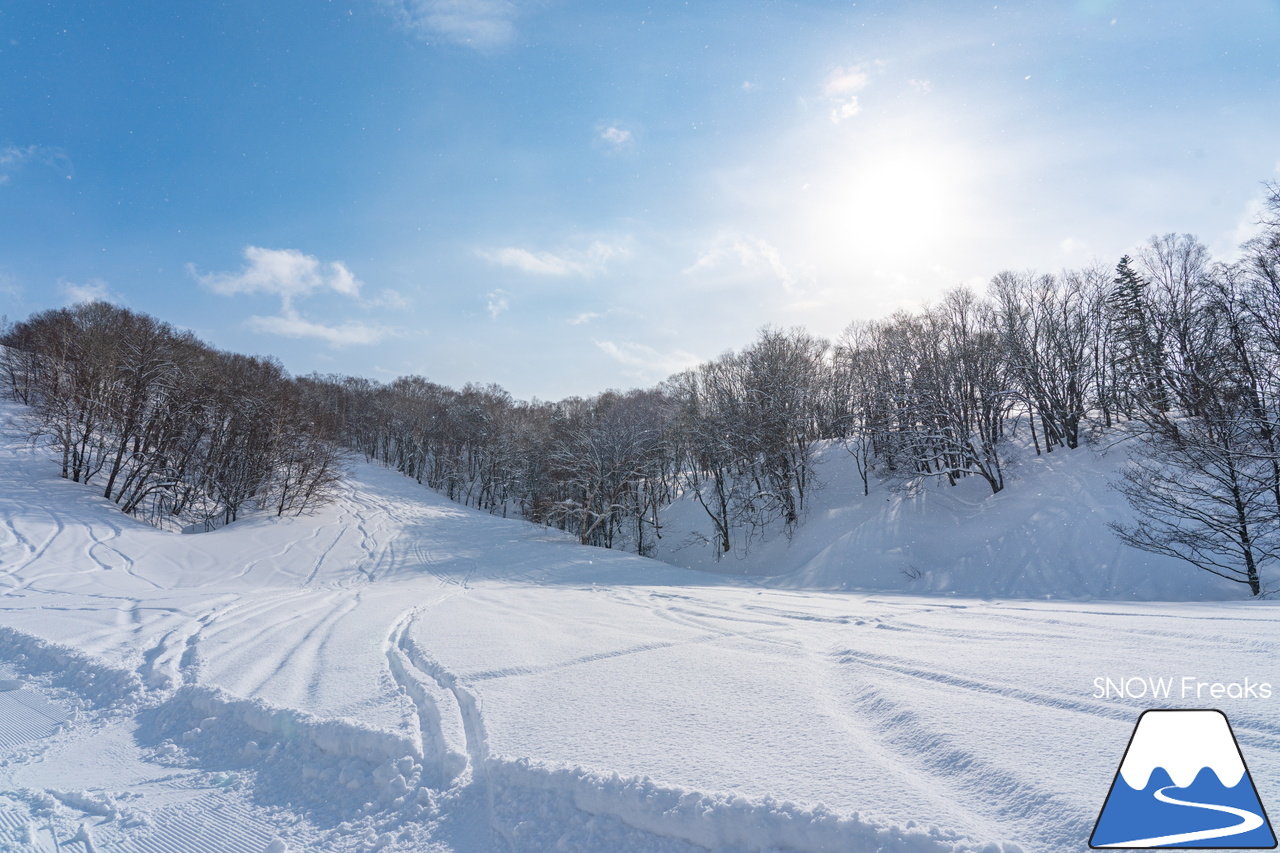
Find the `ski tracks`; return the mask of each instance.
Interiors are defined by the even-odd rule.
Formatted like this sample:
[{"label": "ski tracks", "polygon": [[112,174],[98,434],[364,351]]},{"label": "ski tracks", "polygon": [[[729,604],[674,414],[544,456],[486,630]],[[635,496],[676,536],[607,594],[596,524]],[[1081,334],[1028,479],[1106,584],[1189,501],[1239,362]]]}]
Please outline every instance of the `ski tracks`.
[{"label": "ski tracks", "polygon": [[436,786],[442,788],[465,786],[474,778],[476,771],[487,757],[487,740],[474,697],[457,683],[457,679],[427,655],[409,636],[413,621],[427,605],[421,605],[402,615],[392,627],[383,647],[392,678],[415,706],[425,766],[433,769]]}]

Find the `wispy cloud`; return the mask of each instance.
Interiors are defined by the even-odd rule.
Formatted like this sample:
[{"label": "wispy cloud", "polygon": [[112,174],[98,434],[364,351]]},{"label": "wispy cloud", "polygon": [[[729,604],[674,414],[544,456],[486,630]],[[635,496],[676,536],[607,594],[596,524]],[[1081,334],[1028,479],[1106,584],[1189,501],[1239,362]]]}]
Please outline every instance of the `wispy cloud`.
[{"label": "wispy cloud", "polygon": [[395,290],[390,288],[381,290],[377,296],[370,300],[365,300],[365,305],[370,308],[375,308],[397,310],[409,310],[413,304],[411,300]]},{"label": "wispy cloud", "polygon": [[507,247],[491,250],[477,250],[476,255],[494,265],[513,268],[532,275],[560,277],[569,276],[587,277],[604,271],[608,262],[612,259],[625,256],[628,252],[622,247],[597,241],[584,250],[570,250],[554,253],[543,251],[532,251],[517,247]]},{"label": "wispy cloud", "polygon": [[87,283],[82,285],[64,281],[59,281],[59,289],[67,305],[72,305],[99,301],[117,303],[122,301],[119,295],[112,292],[106,282],[99,279],[94,279]]},{"label": "wispy cloud", "polygon": [[594,312],[583,312],[565,321],[570,325],[582,325],[587,324],[594,320],[599,318],[601,314]]},{"label": "wispy cloud", "polygon": [[1084,241],[1072,236],[1068,236],[1060,241],[1059,246],[1060,252],[1065,255],[1070,256],[1082,255],[1088,251],[1088,246]]},{"label": "wispy cloud", "polygon": [[632,135],[631,131],[610,125],[602,129],[599,134],[600,138],[616,147],[621,147],[632,141]]},{"label": "wispy cloud", "polygon": [[0,296],[4,296],[17,302],[21,302],[23,297],[23,290],[12,277],[4,273],[0,273]]},{"label": "wispy cloud", "polygon": [[12,176],[32,163],[55,169],[67,179],[71,179],[74,174],[70,159],[61,148],[35,145],[23,146],[0,146],[0,186],[8,184]]},{"label": "wispy cloud", "polygon": [[381,5],[400,21],[402,25],[422,38],[440,37],[452,42],[481,50],[492,50],[503,46],[512,41],[516,33],[515,22],[518,12],[516,4],[507,0],[380,0]]},{"label": "wispy cloud", "polygon": [[775,278],[788,293],[794,291],[797,285],[796,277],[785,264],[778,249],[762,239],[730,232],[725,232],[717,236],[709,248],[701,254],[693,264],[684,270],[684,274],[693,275],[709,272],[731,265],[750,271],[765,272]]},{"label": "wispy cloud", "polygon": [[630,342],[619,342],[592,339],[594,344],[603,352],[620,363],[635,370],[632,375],[638,378],[649,380],[663,378],[698,364],[702,360],[685,350],[675,350],[667,353],[663,353],[647,345]]},{"label": "wispy cloud", "polygon": [[326,325],[304,319],[295,310],[287,309],[277,316],[250,316],[245,324],[253,331],[293,338],[313,338],[323,340],[334,346],[361,345],[374,344],[398,334],[397,330],[388,327],[357,322],[351,322],[335,325]]},{"label": "wispy cloud", "polygon": [[[316,338],[337,346],[375,343],[399,333],[395,329],[385,326],[355,322],[327,325],[302,318],[295,303],[319,292],[329,291],[358,300],[363,283],[340,261],[324,263],[314,256],[306,255],[295,249],[272,249],[250,246],[244,250],[246,265],[238,272],[199,273],[193,264],[186,265],[189,273],[203,286],[216,293],[227,296],[262,293],[280,298],[281,308],[278,316],[250,316],[245,324],[255,331],[295,338]],[[407,300],[395,291],[385,290],[374,300],[360,303],[368,307],[407,307]]]},{"label": "wispy cloud", "polygon": [[492,319],[496,319],[501,314],[508,310],[509,304],[504,290],[497,289],[486,294],[486,309]]},{"label": "wispy cloud", "polygon": [[832,104],[830,115],[832,121],[837,123],[855,116],[862,112],[857,94],[867,86],[870,81],[869,75],[862,65],[848,67],[838,67],[829,74],[824,84],[823,93]]}]

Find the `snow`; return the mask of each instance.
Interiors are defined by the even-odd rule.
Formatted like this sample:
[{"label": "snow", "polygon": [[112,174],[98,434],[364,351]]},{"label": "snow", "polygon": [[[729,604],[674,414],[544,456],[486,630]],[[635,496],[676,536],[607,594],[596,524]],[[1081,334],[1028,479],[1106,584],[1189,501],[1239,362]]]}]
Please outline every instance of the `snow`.
[{"label": "snow", "polygon": [[[466,510],[386,469],[360,464],[336,503],[303,518],[254,517],[198,536],[159,531],[126,517],[87,487],[61,480],[46,453],[10,439],[0,446],[0,848],[147,851],[699,851],[1076,851],[1084,846],[1138,715],[1153,699],[1096,694],[1099,676],[1271,681],[1280,646],[1275,609],[1188,570],[1123,550],[1101,525],[1123,511],[1099,484],[1116,460],[1086,450],[1026,462],[1006,493],[985,497],[965,485],[870,496],[840,485],[836,456],[824,470],[828,483],[796,537],[761,543],[711,573],[576,544],[555,532]],[[1214,699],[1230,717],[1265,804],[1280,795],[1280,718],[1271,699]],[[675,538],[685,508],[674,508],[664,543]],[[1160,707],[1205,706],[1173,694]],[[670,555],[696,564],[697,545]]]}]

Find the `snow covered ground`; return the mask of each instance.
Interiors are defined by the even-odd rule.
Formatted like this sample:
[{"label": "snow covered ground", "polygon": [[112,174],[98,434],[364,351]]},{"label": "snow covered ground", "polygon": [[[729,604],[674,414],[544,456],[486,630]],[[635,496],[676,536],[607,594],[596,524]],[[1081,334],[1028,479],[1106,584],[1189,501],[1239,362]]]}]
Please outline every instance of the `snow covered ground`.
[{"label": "snow covered ground", "polygon": [[[1072,547],[1114,547],[1068,533],[1023,558],[1021,573],[999,563],[1016,557],[996,549],[982,582],[977,541],[949,552],[927,524],[899,543],[927,580],[920,595],[866,590],[904,575],[834,497],[812,523],[851,530],[849,540],[774,545],[777,564],[796,571],[772,580],[702,572],[575,544],[548,531],[466,510],[383,468],[360,465],[338,502],[307,518],[255,518],[200,536],[161,532],[128,518],[83,486],[60,480],[47,455],[8,439],[0,449],[0,849],[55,851],[663,851],[1077,851],[1083,849],[1140,710],[1150,707],[1219,707],[1229,715],[1264,804],[1280,802],[1280,618],[1270,602],[1214,601],[1237,593],[1185,572],[1172,582],[1138,557],[1122,554],[1099,590],[1063,579],[1085,574]],[[1206,682],[1271,682],[1273,698],[1182,698],[1179,680],[1168,699],[1096,696],[1095,678],[1186,677]],[[1032,502],[1012,491],[989,502],[963,492],[927,499],[940,524],[943,501],[962,499],[992,519],[987,540],[1014,541]],[[1059,600],[1139,597],[1145,588],[1181,602]],[[1035,493],[1048,519],[1071,499]]]}]

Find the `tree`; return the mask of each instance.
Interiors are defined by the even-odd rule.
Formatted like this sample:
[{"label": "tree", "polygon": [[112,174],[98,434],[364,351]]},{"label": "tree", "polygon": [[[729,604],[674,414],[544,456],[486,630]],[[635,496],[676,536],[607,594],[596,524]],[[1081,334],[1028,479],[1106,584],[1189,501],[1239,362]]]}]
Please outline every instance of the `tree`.
[{"label": "tree", "polygon": [[1258,442],[1247,413],[1240,410],[1239,399],[1218,399],[1201,414],[1172,424],[1169,429],[1151,432],[1141,438],[1141,443],[1117,487],[1139,514],[1139,519],[1131,525],[1111,524],[1112,529],[1130,546],[1184,560],[1203,570],[1248,586],[1254,596],[1261,592],[1260,570],[1265,564],[1280,559],[1280,516],[1271,494],[1271,468],[1268,460],[1254,453]]},{"label": "tree", "polygon": [[1117,265],[1112,289],[1107,299],[1108,319],[1114,343],[1112,349],[1121,375],[1129,377],[1128,382],[1117,388],[1117,406],[1132,416],[1135,409],[1157,412],[1167,412],[1170,404],[1161,378],[1164,370],[1163,343],[1159,338],[1153,309],[1146,294],[1148,283],[1133,269],[1131,257],[1125,254]]},{"label": "tree", "polygon": [[1280,477],[1273,419],[1261,377],[1268,359],[1245,307],[1247,290],[1237,269],[1221,265],[1213,271],[1198,269],[1175,287],[1176,300],[1166,300],[1163,323],[1172,341],[1166,384],[1172,391],[1173,409],[1149,407],[1138,413],[1142,430],[1130,466],[1117,486],[1140,516],[1134,524],[1112,526],[1124,541],[1138,548],[1182,559],[1200,568],[1248,586],[1254,596],[1261,592],[1260,569],[1280,556]]}]

